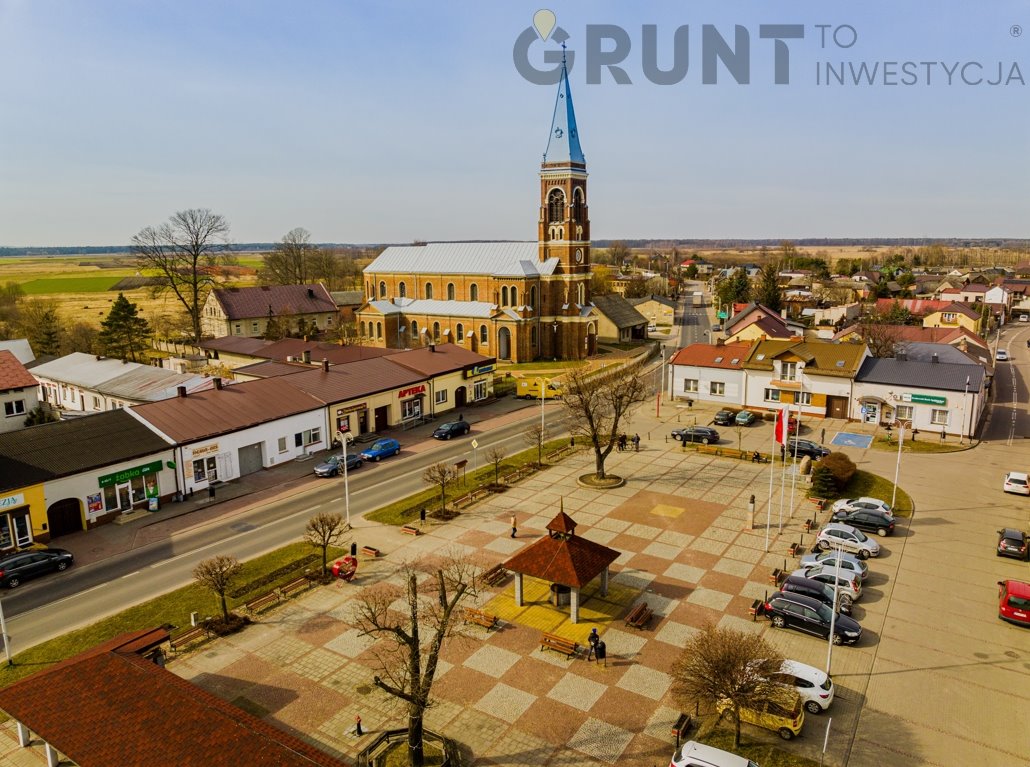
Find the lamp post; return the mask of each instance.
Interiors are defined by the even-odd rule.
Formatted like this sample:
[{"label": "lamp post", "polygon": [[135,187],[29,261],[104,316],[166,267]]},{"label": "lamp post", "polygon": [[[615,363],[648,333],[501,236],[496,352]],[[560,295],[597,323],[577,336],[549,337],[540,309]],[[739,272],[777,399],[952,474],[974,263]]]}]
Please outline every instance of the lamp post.
[{"label": "lamp post", "polygon": [[[970,376],[967,375],[964,387],[964,394],[962,402],[962,413],[960,421],[960,445],[964,443],[966,428],[966,420],[965,413],[968,406],[968,397],[970,381]],[[972,410],[973,409],[969,408],[971,414]]]},{"label": "lamp post", "polygon": [[544,410],[546,395],[546,383],[545,379],[538,377],[537,380],[539,382],[540,390],[540,399],[541,403],[540,416],[541,441],[543,440],[545,431],[545,408]]},{"label": "lamp post", "polygon": [[895,504],[900,471],[900,463],[905,430],[906,425],[911,422],[899,421],[898,450],[896,464],[896,469],[892,494],[892,499],[891,508],[893,509]]},{"label": "lamp post", "polygon": [[348,444],[353,441],[353,436],[349,431],[345,433],[338,432],[342,447],[343,453],[344,498],[345,500],[345,517],[347,529],[351,530],[349,495],[348,460]]},{"label": "lamp post", "polygon": [[840,565],[843,554],[843,546],[842,544],[835,547],[836,555],[836,560],[833,604],[831,607],[831,614],[830,631],[828,637],[828,649],[826,667],[826,671],[827,677],[831,675],[832,650],[834,642],[836,617],[838,606],[838,597],[840,574]]}]

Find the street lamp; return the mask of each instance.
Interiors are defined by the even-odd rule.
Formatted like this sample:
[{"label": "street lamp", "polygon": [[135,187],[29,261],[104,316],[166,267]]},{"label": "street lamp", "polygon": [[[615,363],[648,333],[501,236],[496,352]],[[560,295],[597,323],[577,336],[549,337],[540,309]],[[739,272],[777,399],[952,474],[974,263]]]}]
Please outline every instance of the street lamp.
[{"label": "street lamp", "polygon": [[350,515],[349,492],[348,463],[348,458],[347,449],[348,445],[355,438],[349,431],[345,433],[337,432],[337,435],[341,442],[343,454],[343,468],[345,499],[345,515],[347,530],[351,530]]},{"label": "street lamp", "polygon": [[906,421],[899,421],[898,450],[896,465],[896,469],[892,494],[892,499],[891,508],[894,508],[896,501],[896,497],[899,478],[901,456],[905,430],[906,425],[911,423]]},{"label": "street lamp", "polygon": [[828,649],[826,667],[826,673],[829,678],[831,674],[832,651],[835,633],[834,633],[837,611],[839,606],[838,599],[841,560],[843,556],[843,542],[841,542],[835,547],[836,555],[836,561],[833,600],[833,604],[831,607],[831,618],[830,629],[828,639]]}]

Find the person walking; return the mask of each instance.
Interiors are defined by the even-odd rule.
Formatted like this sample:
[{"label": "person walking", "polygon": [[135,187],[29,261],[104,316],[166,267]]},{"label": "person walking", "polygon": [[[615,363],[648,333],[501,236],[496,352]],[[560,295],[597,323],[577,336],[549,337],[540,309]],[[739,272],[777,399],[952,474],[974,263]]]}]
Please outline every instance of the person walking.
[{"label": "person walking", "polygon": [[591,631],[588,637],[588,653],[587,660],[589,661],[596,651],[600,638],[595,626]]},{"label": "person walking", "polygon": [[426,508],[423,506],[420,511],[420,527],[424,527],[426,519]]},{"label": "person walking", "polygon": [[633,444],[635,452],[639,452],[640,437],[638,433],[635,433],[632,439]]},{"label": "person walking", "polygon": [[516,515],[513,513],[510,520],[511,528],[511,538],[515,538],[517,531],[517,522]]},{"label": "person walking", "polygon": [[360,715],[355,715],[355,723],[354,734],[359,737],[363,735],[362,724]]}]

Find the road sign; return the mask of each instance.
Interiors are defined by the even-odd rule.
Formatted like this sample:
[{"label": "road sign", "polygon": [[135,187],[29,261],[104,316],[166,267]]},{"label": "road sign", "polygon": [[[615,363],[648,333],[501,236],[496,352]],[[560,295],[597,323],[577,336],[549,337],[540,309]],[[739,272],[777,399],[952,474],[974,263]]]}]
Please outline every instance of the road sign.
[{"label": "road sign", "polygon": [[478,441],[474,439],[473,439],[470,444],[474,449],[477,448],[478,448]]}]

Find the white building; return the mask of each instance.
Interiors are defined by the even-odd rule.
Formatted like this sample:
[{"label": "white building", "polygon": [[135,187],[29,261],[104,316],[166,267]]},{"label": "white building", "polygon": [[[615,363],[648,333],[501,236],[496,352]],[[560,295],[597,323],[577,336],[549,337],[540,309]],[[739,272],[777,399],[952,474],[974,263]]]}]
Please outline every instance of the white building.
[{"label": "white building", "polygon": [[742,364],[750,349],[750,344],[707,344],[695,343],[676,352],[670,360],[670,394],[673,399],[683,401],[704,401],[727,405],[743,406],[745,402],[745,376]]}]

